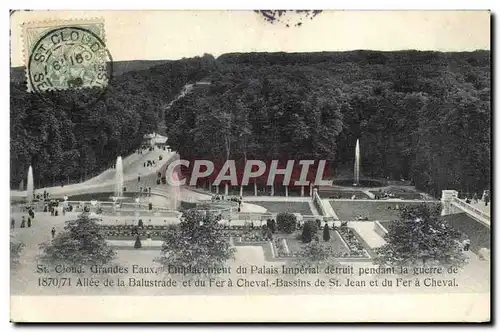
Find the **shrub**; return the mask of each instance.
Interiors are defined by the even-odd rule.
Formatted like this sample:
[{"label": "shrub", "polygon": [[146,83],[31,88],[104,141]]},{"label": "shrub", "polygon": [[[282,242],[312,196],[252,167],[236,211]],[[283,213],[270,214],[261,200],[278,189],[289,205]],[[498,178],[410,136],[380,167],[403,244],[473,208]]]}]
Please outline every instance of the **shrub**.
[{"label": "shrub", "polygon": [[306,223],[303,228],[301,239],[303,243],[307,243],[311,242],[313,236],[314,230],[313,231],[312,226],[310,223]]},{"label": "shrub", "polygon": [[142,245],[139,235],[137,235],[136,238],[134,246],[135,249],[138,249],[142,247]]},{"label": "shrub", "polygon": [[282,231],[289,234],[293,232],[294,231],[296,227],[297,219],[295,215],[290,213],[284,212],[283,213],[279,213],[277,216],[277,226],[278,230]]},{"label": "shrub", "polygon": [[323,230],[323,239],[326,243],[327,242],[330,240],[331,237],[330,234],[330,230],[328,224],[325,224],[325,226]]}]

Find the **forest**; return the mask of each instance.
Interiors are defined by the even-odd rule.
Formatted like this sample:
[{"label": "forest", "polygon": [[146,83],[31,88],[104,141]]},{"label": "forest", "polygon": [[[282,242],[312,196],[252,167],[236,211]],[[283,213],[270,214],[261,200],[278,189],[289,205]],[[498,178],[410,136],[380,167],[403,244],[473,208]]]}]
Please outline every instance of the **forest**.
[{"label": "forest", "polygon": [[[490,184],[491,140],[490,51],[448,53],[412,51],[385,52],[371,51],[346,52],[292,53],[234,53],[221,55],[216,59],[210,55],[165,63],[145,69],[127,71],[115,77],[104,98],[91,108],[75,111],[57,109],[26,92],[22,82],[11,82],[11,186],[17,189],[30,163],[34,166],[36,186],[86,178],[110,166],[118,154],[125,155],[138,147],[144,134],[158,129],[169,137],[169,143],[184,159],[199,158],[215,160],[238,159],[325,159],[331,161],[334,176],[352,172],[355,141],[359,138],[361,149],[361,175],[367,177],[411,180],[418,188],[435,195],[442,189],[453,189],[469,192],[488,189]],[[184,86],[199,80],[210,81],[211,85],[196,89],[169,107],[165,107]]]}]

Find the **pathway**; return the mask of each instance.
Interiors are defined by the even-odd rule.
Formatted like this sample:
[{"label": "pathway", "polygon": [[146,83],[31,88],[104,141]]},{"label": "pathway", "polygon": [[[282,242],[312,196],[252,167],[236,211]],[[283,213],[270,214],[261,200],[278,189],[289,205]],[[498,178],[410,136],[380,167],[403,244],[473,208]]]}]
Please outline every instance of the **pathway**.
[{"label": "pathway", "polygon": [[485,206],[485,204],[483,201],[479,201],[476,203],[471,203],[470,205],[477,209],[478,209],[490,216],[491,216],[491,202],[487,205],[489,206]]},{"label": "pathway", "polygon": [[[69,195],[102,189],[107,191],[110,186],[114,187],[115,170],[110,168],[97,176],[84,182],[76,184],[62,186],[41,188],[36,188],[35,191],[40,192],[45,190],[53,196]],[[124,181],[130,181],[137,178],[138,175],[145,176],[155,174],[162,164],[154,167],[144,167],[144,162],[147,160],[154,160],[158,162],[159,156],[162,155],[165,162],[175,154],[174,152],[169,152],[158,149],[153,150],[141,155],[135,153],[125,158],[123,163]],[[22,198],[26,197],[26,191],[11,190],[11,198]]]}]

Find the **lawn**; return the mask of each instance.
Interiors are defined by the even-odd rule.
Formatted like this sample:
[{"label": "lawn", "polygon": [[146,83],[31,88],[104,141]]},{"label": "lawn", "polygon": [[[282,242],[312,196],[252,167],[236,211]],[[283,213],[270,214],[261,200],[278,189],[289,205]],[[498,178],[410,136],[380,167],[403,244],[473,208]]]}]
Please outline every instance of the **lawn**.
[{"label": "lawn", "polygon": [[461,213],[457,214],[453,214],[441,217],[442,219],[447,221],[452,227],[467,235],[470,240],[471,250],[477,254],[479,249],[484,248],[491,249],[491,229],[479,222],[473,218],[469,217],[466,213]]},{"label": "lawn", "polygon": [[285,212],[294,213],[299,213],[303,215],[311,215],[313,214],[311,210],[310,206],[308,202],[286,202],[256,201],[252,201],[249,203],[261,206],[267,209],[268,212],[275,213]]},{"label": "lawn", "polygon": [[389,202],[381,200],[365,201],[338,201],[330,200],[329,202],[340,220],[353,221],[358,215],[368,217],[368,220],[395,220],[399,218],[400,212],[397,208],[401,208],[406,205],[422,204],[418,202]]},{"label": "lawn", "polygon": [[388,231],[389,231],[389,228],[392,223],[392,221],[379,221],[382,226]]},{"label": "lawn", "polygon": [[318,192],[319,194],[322,198],[345,199],[351,199],[354,194],[358,199],[370,199],[370,197],[363,192],[362,191],[350,190],[337,190],[330,188],[320,188]]}]

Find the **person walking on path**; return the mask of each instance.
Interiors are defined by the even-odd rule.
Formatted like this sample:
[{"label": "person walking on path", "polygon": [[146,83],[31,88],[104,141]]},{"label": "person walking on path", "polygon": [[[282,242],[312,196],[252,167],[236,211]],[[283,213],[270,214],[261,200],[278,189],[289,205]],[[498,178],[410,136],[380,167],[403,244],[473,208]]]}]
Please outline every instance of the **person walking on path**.
[{"label": "person walking on path", "polygon": [[473,198],[474,202],[477,203],[478,203],[478,197],[477,193],[474,193]]},{"label": "person walking on path", "polygon": [[14,229],[15,227],[15,220],[13,217],[11,220],[11,229]]},{"label": "person walking on path", "polygon": [[489,194],[487,194],[487,196],[486,194],[484,198],[485,206],[488,206],[488,204],[490,200]]},{"label": "person walking on path", "polygon": [[25,222],[26,224],[25,218],[23,215],[21,223],[20,228],[25,228]]},{"label": "person walking on path", "polygon": [[31,224],[31,219],[29,216],[27,219],[27,227],[30,228],[32,223]]},{"label": "person walking on path", "polygon": [[54,239],[56,231],[54,226],[51,231],[52,239]]}]

